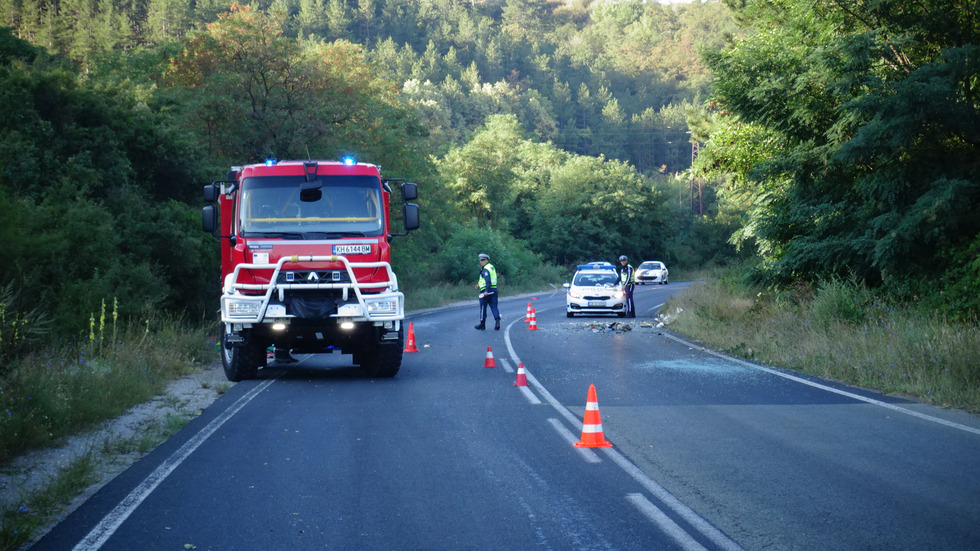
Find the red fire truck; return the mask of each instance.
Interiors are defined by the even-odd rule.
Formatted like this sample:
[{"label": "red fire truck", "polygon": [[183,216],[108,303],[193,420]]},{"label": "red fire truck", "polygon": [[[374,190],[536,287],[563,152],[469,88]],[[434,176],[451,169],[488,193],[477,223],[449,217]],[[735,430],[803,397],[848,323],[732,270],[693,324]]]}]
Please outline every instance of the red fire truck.
[{"label": "red fire truck", "polygon": [[[419,227],[419,206],[409,202],[417,198],[417,185],[398,179],[383,179],[377,166],[345,159],[341,161],[273,161],[232,168],[226,179],[207,185],[204,190],[203,230],[219,236],[222,271],[221,318],[221,348],[224,371],[231,382],[251,378],[267,363],[267,349],[274,347],[276,360],[289,361],[293,354],[332,353],[352,354],[353,360],[368,376],[393,377],[400,368],[404,342],[404,298],[390,264],[391,240]],[[403,234],[391,234],[389,201],[392,185],[397,183],[402,194]]]}]

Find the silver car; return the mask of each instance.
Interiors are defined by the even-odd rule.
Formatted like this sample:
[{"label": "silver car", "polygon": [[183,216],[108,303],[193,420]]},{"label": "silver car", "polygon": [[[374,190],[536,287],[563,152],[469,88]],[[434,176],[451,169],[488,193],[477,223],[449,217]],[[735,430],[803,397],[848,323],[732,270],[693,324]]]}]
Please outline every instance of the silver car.
[{"label": "silver car", "polygon": [[635,271],[634,276],[635,282],[639,284],[654,283],[667,285],[669,281],[669,273],[665,263],[658,261],[643,261]]},{"label": "silver car", "polygon": [[616,314],[621,317],[625,316],[625,294],[614,266],[608,263],[592,263],[579,266],[570,283],[565,283],[566,292],[566,317],[572,317],[576,314]]}]

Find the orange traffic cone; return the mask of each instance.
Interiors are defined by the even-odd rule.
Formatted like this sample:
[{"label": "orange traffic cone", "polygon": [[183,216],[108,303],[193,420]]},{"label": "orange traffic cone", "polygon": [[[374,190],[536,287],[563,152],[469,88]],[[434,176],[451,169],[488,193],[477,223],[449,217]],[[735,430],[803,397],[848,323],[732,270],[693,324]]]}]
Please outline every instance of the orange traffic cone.
[{"label": "orange traffic cone", "polygon": [[414,352],[419,352],[416,346],[415,341],[415,336],[414,331],[413,322],[410,322],[408,331],[407,342],[406,346],[403,352],[409,353]]},{"label": "orange traffic cone", "polygon": [[523,363],[519,363],[519,368],[518,366],[516,381],[514,385],[516,387],[524,387],[528,386],[526,376],[526,372]]},{"label": "orange traffic cone", "polygon": [[582,434],[580,441],[574,444],[577,447],[591,448],[598,447],[612,447],[611,443],[605,440],[597,400],[595,386],[591,385],[589,387]]},{"label": "orange traffic cone", "polygon": [[526,313],[526,316],[524,322],[526,323],[531,321],[531,317],[533,309],[530,302],[528,302]]},{"label": "orange traffic cone", "polygon": [[536,313],[534,309],[532,307],[530,315],[530,323],[528,329],[529,330],[538,330],[538,327],[536,321]]},{"label": "orange traffic cone", "polygon": [[493,367],[497,367],[494,361],[493,354],[490,346],[489,348],[488,346],[484,367],[490,368]]}]

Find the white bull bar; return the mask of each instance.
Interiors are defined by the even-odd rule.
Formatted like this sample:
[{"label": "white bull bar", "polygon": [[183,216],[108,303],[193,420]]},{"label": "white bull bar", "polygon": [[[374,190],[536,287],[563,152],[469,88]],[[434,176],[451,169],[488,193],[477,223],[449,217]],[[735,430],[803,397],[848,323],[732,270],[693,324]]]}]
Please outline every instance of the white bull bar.
[{"label": "white bull bar", "polygon": [[[269,321],[296,317],[287,314],[281,305],[275,305],[282,312],[268,312],[273,293],[278,291],[279,303],[284,302],[285,291],[291,289],[313,290],[328,289],[338,289],[342,291],[343,304],[338,304],[338,312],[329,317],[348,318],[352,321],[391,321],[404,319],[404,294],[398,291],[397,278],[388,262],[350,262],[344,255],[311,255],[284,256],[276,263],[254,263],[240,264],[225,278],[221,299],[221,309],[222,323],[251,324],[262,323],[269,314]],[[342,262],[350,282],[276,283],[284,264],[300,262]],[[354,268],[386,268],[389,281],[375,282],[358,282],[353,273]],[[241,270],[273,270],[269,284],[250,284],[238,282]],[[361,289],[388,288],[386,292],[372,293],[365,297]],[[243,290],[265,290],[264,295],[246,295],[239,292]],[[235,312],[230,311],[233,305],[238,307]],[[356,302],[351,301],[351,290]]]}]

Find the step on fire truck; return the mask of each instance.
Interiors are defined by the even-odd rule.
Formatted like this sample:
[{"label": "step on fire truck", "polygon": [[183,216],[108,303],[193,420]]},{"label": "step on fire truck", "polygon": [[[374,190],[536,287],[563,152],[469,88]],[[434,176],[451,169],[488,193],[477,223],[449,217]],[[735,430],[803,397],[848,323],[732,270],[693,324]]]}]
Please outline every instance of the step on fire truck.
[{"label": "step on fire truck", "polygon": [[[277,360],[290,361],[293,354],[340,352],[353,355],[353,360],[368,376],[393,377],[400,368],[404,342],[404,294],[398,290],[397,278],[390,265],[391,239],[419,227],[419,206],[408,202],[417,199],[417,185],[398,179],[383,179],[377,166],[346,159],[342,161],[273,161],[232,168],[225,180],[213,182],[204,189],[203,230],[220,237],[222,273],[220,352],[227,379],[235,381],[251,378],[267,363],[267,348],[274,347]],[[399,185],[403,201],[404,233],[391,234],[389,200],[394,183]]]}]

